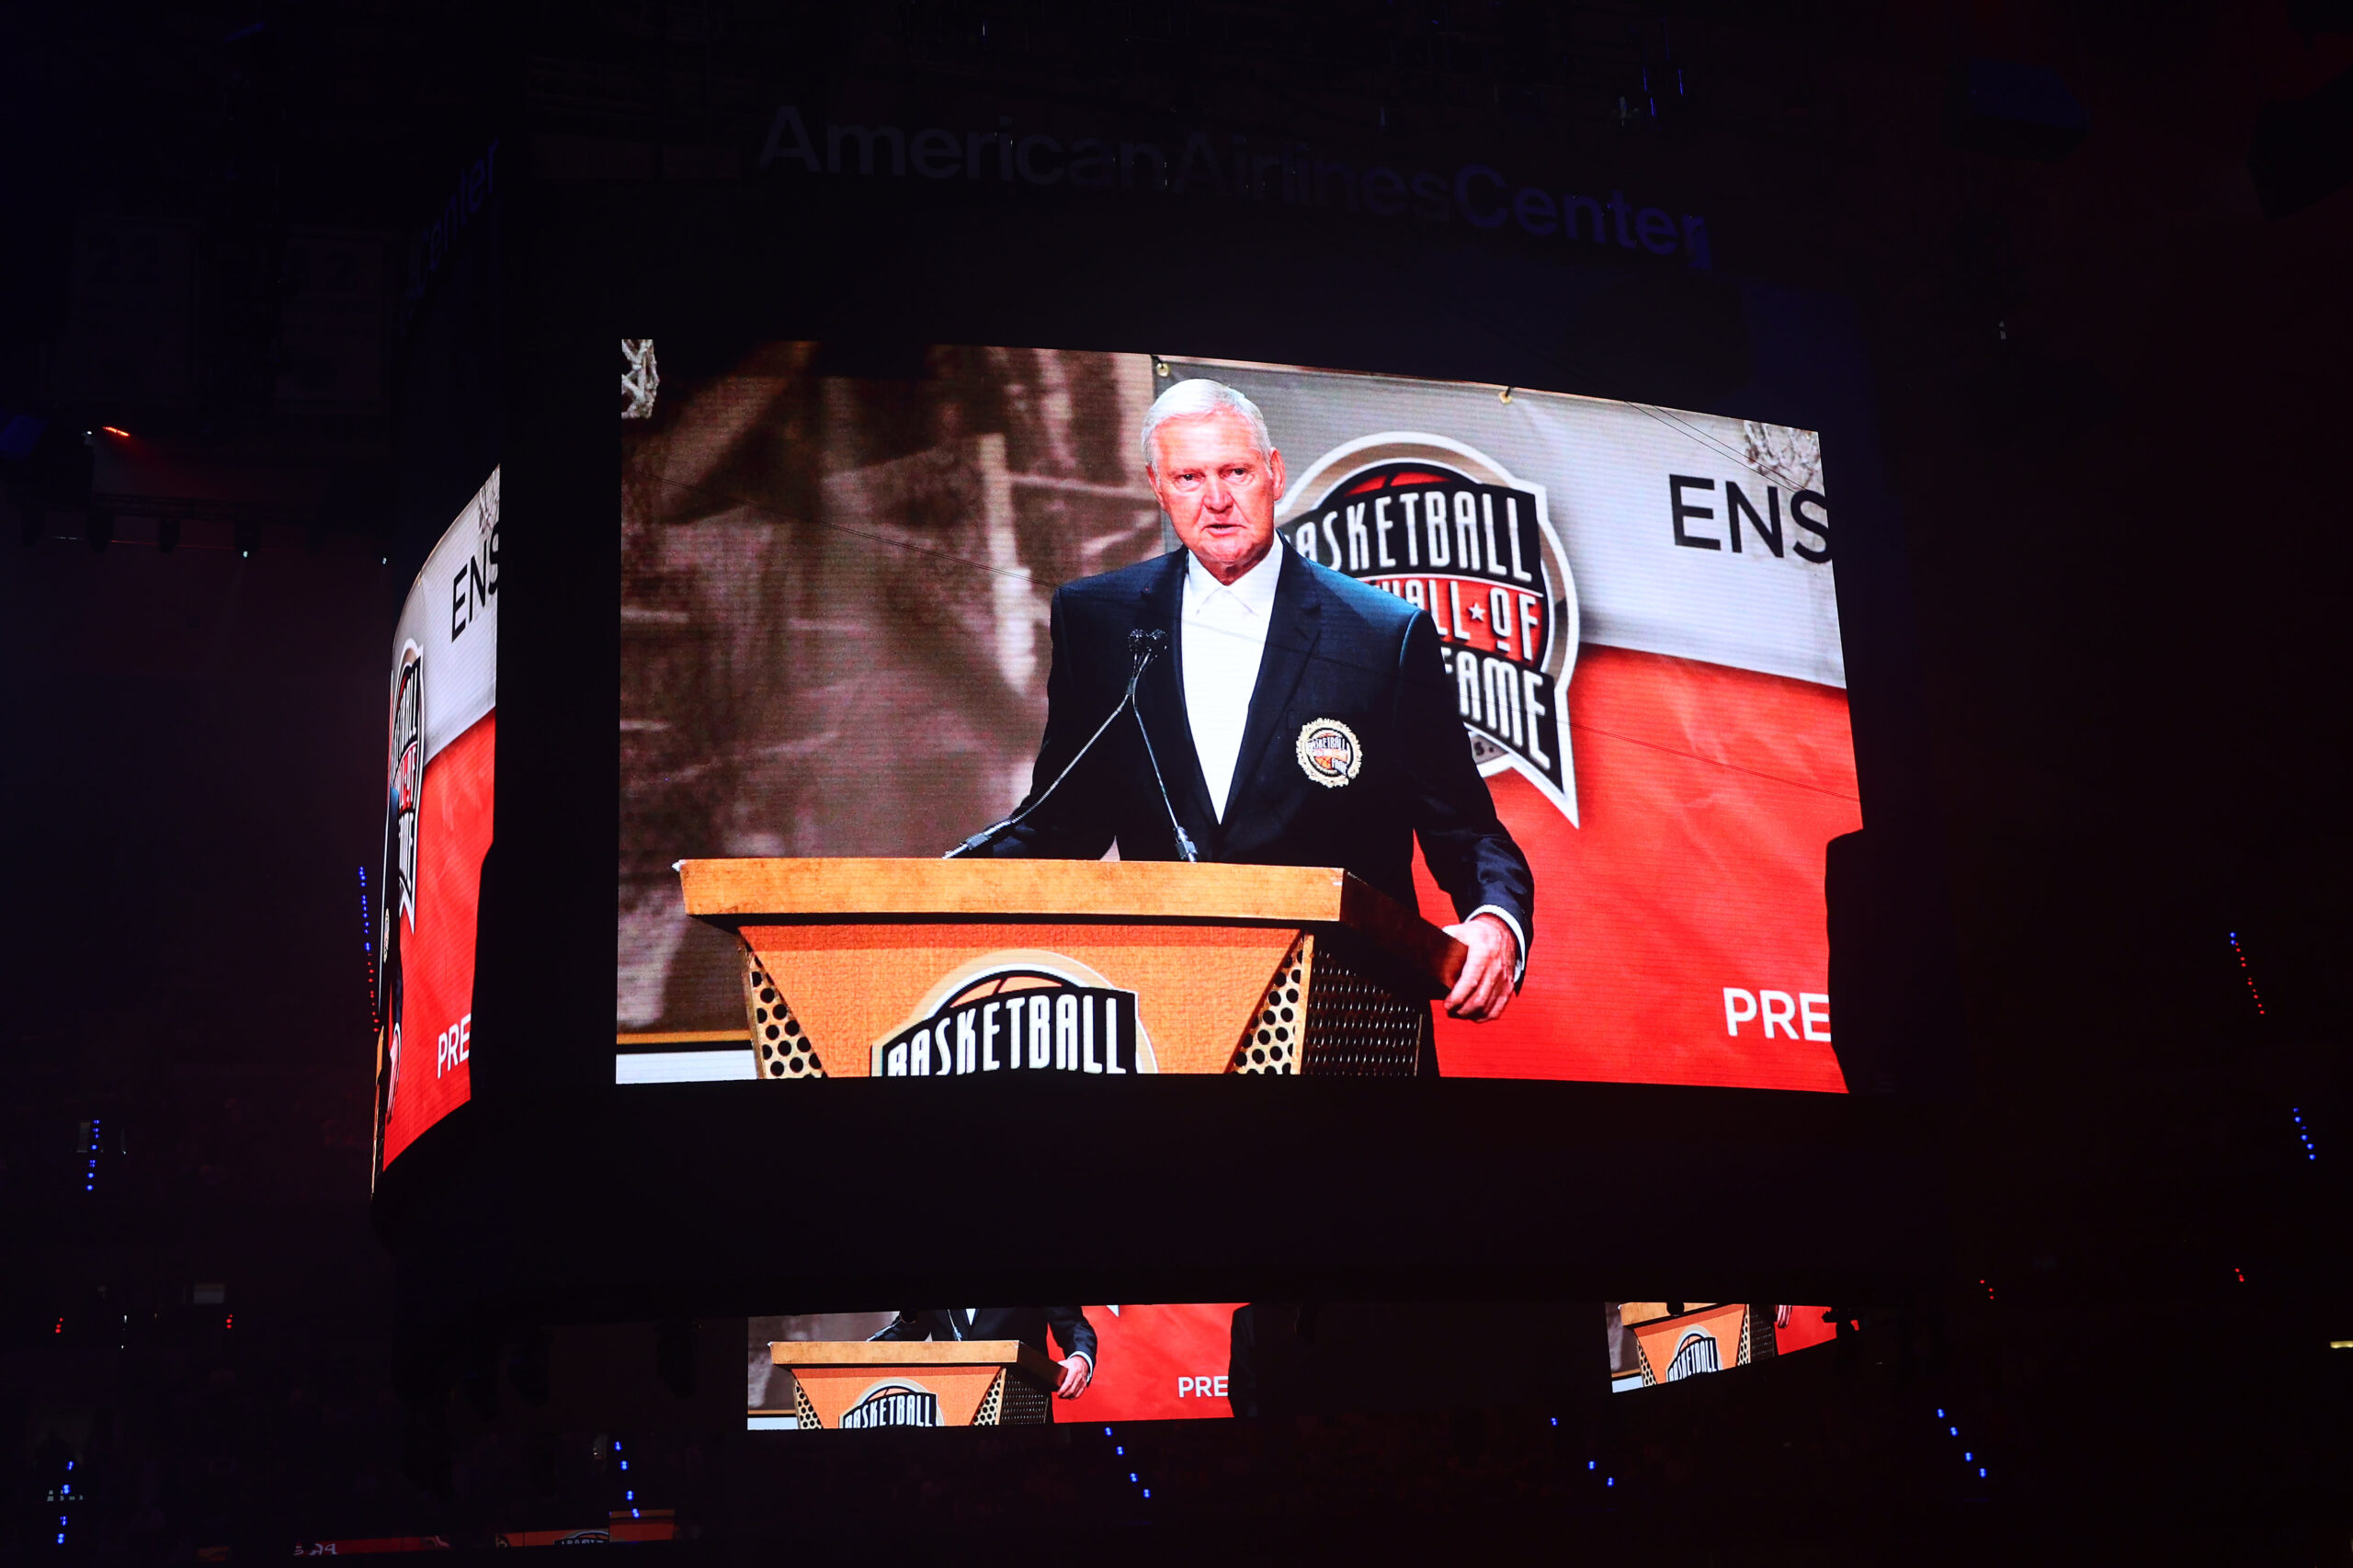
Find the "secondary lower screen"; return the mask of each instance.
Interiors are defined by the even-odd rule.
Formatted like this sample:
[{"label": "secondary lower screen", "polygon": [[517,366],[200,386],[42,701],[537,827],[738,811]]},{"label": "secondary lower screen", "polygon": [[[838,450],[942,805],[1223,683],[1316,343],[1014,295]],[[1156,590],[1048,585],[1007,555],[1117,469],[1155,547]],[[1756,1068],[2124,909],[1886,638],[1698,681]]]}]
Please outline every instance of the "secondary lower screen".
[{"label": "secondary lower screen", "polygon": [[[1520,1356],[1502,1384],[1483,1363],[1440,1369],[1399,1349],[1504,1322],[1553,1320],[1578,1308],[1553,1305],[1420,1306],[1308,1305],[1229,1302],[1007,1308],[961,1307],[761,1317],[747,1320],[747,1424],[755,1430],[824,1430],[1217,1418],[1537,1402],[1574,1386],[1582,1361],[1573,1338],[1551,1336],[1544,1351]],[[1611,1388],[1625,1392],[1753,1364],[1823,1343],[1835,1333],[1819,1305],[1659,1301],[1603,1303]]]},{"label": "secondary lower screen", "polygon": [[[1834,579],[1834,529],[1818,433],[1733,417],[1544,391],[1153,355],[951,345],[910,352],[792,341],[759,346],[720,372],[661,375],[658,342],[624,344],[617,1082],[829,1077],[904,1072],[888,1050],[938,1022],[944,1072],[949,1013],[985,1006],[991,1063],[1002,993],[1004,1023],[1123,1071],[1245,1071],[1304,970],[1278,937],[1183,960],[1168,978],[1123,971],[1113,949],[1026,943],[980,955],[908,936],[887,962],[859,959],[847,1006],[765,967],[731,932],[685,913],[678,863],[876,856],[933,861],[1029,794],[1048,714],[1057,587],[1167,556],[1178,540],[1147,482],[1140,442],[1147,412],[1173,385],[1206,377],[1249,400],[1283,462],[1276,545],[1427,615],[1458,736],[1534,877],[1533,924],[1520,991],[1495,1022],[1437,1016],[1418,1071],[1449,1076],[1567,1079],[1844,1091],[1830,1009],[1823,875],[1825,842],[1861,824]],[[1265,744],[1311,782],[1297,809],[1337,811],[1381,768],[1415,765],[1335,711]],[[1415,857],[1412,890],[1426,918],[1450,926],[1463,914]],[[1235,1017],[1201,1023],[1199,995],[1232,988]]]}]

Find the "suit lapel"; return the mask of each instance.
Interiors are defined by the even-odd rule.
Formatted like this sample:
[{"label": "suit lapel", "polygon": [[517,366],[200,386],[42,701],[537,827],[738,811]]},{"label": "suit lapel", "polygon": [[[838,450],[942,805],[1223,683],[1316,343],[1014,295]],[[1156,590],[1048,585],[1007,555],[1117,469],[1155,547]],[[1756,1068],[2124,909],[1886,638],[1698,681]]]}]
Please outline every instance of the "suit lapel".
[{"label": "suit lapel", "polygon": [[1278,539],[1275,547],[1284,553],[1267,636],[1238,756],[1222,829],[1243,819],[1267,752],[1319,639],[1322,595],[1306,565]]},{"label": "suit lapel", "polygon": [[1165,652],[1149,665],[1138,691],[1138,705],[1175,809],[1198,845],[1209,843],[1217,824],[1190,731],[1182,682],[1182,595],[1188,553],[1181,548],[1165,559],[1167,564],[1140,597],[1138,627],[1166,631],[1169,640]]}]

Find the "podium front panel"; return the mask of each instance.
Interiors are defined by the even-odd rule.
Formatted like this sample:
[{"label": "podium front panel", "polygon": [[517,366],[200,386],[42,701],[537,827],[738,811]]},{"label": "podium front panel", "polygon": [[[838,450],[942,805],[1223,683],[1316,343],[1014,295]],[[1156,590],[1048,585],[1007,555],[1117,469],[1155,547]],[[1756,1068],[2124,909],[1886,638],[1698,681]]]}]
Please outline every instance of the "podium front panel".
[{"label": "podium front panel", "polygon": [[789,1370],[792,1382],[793,1415],[803,1431],[1037,1424],[1051,1420],[1050,1392],[1062,1371],[1035,1346],[1006,1340],[883,1342],[870,1341],[771,1341],[771,1363]]},{"label": "podium front panel", "polygon": [[[1643,1383],[1647,1386],[1749,1363],[1754,1359],[1752,1309],[1747,1303],[1702,1303],[1690,1306],[1683,1314],[1626,1324],[1637,1341]],[[1767,1345],[1771,1343],[1770,1324],[1764,1333]],[[1625,1303],[1627,1309],[1648,1303]]]},{"label": "podium front panel", "polygon": [[1007,1374],[1001,1365],[935,1366],[895,1367],[867,1366],[795,1367],[792,1371],[804,1424],[828,1430],[893,1426],[957,1426],[997,1424],[998,1386]]},{"label": "podium front panel", "polygon": [[1237,1048],[1268,1011],[1279,1025],[1295,1028],[1305,997],[1285,998],[1273,983],[1290,963],[1301,933],[1293,927],[1241,925],[964,923],[743,926],[740,932],[776,998],[749,997],[756,1047],[774,1028],[761,1064],[767,1077],[889,1075],[949,1075],[1005,1071],[1224,1073],[1235,1064]]}]

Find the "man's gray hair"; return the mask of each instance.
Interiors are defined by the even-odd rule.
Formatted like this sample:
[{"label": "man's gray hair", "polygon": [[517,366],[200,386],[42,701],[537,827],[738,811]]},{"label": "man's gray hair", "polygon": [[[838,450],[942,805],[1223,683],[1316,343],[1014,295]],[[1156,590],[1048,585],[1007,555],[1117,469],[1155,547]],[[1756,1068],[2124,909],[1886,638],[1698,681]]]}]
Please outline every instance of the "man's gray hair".
[{"label": "man's gray hair", "polygon": [[1156,399],[1145,415],[1142,429],[1142,449],[1146,468],[1156,470],[1155,432],[1168,420],[1207,416],[1229,410],[1241,415],[1250,426],[1260,457],[1271,453],[1272,445],[1266,421],[1258,407],[1244,393],[1224,384],[1202,377],[1178,381]]}]

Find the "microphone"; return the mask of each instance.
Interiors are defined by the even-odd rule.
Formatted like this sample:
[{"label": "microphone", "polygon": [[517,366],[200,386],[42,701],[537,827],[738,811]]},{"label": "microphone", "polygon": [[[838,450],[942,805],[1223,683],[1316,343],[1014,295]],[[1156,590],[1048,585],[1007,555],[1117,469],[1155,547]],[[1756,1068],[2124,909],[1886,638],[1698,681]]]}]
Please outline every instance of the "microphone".
[{"label": "microphone", "polygon": [[1188,863],[1198,863],[1199,851],[1174,811],[1148,731],[1134,702],[1137,682],[1146,664],[1166,645],[1167,634],[1163,629],[1137,630],[1130,632],[1130,646],[1136,653],[1137,663],[1129,685],[1127,700],[1135,718],[1154,778],[1156,787],[1181,859]]},{"label": "microphone", "polygon": [[[1112,725],[1123,710],[1135,711],[1136,688],[1145,667],[1168,641],[1165,631],[1136,629],[1129,633],[1129,648],[1135,661],[1122,698],[1052,781],[1029,805],[974,834],[941,858],[960,858],[982,848],[1044,806]],[[1180,824],[1176,827],[1180,851],[1188,861],[1198,858]],[[1168,801],[1164,785],[1161,790],[1165,807]],[[1148,734],[1145,741],[1148,756],[1151,748]],[[1155,759],[1153,764],[1157,782],[1158,770]]]}]

